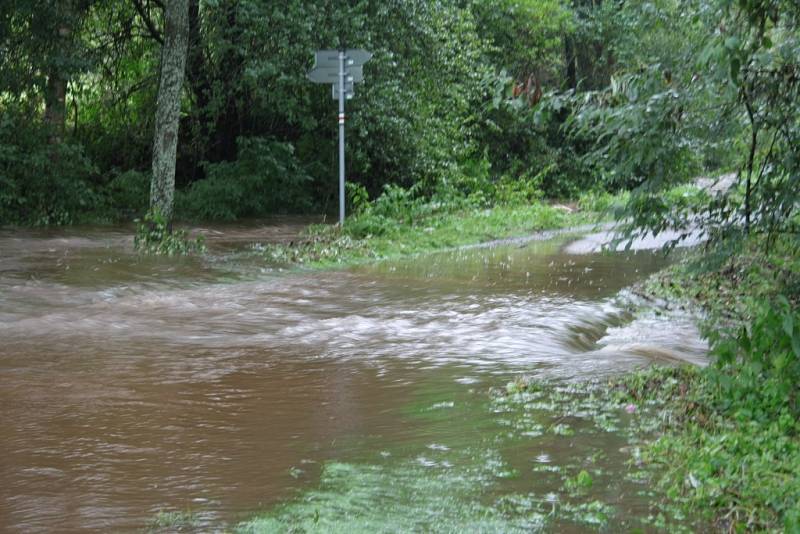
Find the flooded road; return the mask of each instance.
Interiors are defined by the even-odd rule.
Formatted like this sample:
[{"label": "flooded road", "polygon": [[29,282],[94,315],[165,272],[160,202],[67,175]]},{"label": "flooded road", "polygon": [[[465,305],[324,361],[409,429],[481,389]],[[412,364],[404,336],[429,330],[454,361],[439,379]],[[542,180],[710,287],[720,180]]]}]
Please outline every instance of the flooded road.
[{"label": "flooded road", "polygon": [[[601,452],[607,464],[623,465],[624,440],[612,432],[581,442],[523,428],[524,439],[477,447],[488,436],[507,435],[506,410],[488,401],[487,391],[523,374],[567,384],[658,362],[703,361],[706,348],[689,318],[634,313],[623,289],[667,264],[658,253],[569,254],[569,238],[449,252],[337,271],[283,271],[268,266],[246,250],[253,241],[291,240],[300,223],[207,229],[210,253],[204,258],[146,258],[135,255],[129,230],[89,229],[56,232],[0,231],[0,532],[141,530],[171,511],[192,517],[188,525],[204,531],[229,528],[263,510],[325,487],[349,487],[343,476],[359,477],[369,486],[394,486],[394,481],[447,473],[479,457],[481,466],[494,466],[486,481],[479,472],[475,499],[532,486],[543,494],[557,490],[535,467]],[[620,509],[647,510],[647,498],[633,495]],[[625,488],[601,484],[596,491],[619,495]],[[503,464],[519,476],[501,477]],[[411,483],[407,494],[427,494]],[[393,504],[405,497],[388,494]]]}]

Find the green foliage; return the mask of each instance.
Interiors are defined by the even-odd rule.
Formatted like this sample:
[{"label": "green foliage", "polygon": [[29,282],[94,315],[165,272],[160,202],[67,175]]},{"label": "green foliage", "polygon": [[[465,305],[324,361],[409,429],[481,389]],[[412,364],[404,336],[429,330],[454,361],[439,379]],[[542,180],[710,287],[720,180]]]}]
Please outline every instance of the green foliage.
[{"label": "green foliage", "polygon": [[108,194],[111,207],[117,213],[121,213],[137,215],[145,213],[148,209],[151,177],[149,173],[140,172],[131,170],[118,174],[109,182],[105,188],[105,192]]},{"label": "green foliage", "polygon": [[33,104],[41,102],[50,76],[56,74],[61,78],[68,80],[92,66],[94,57],[82,39],[83,25],[90,2],[83,0],[16,0],[0,5],[0,61],[0,95],[6,100],[24,104]]},{"label": "green foliage", "polygon": [[[626,217],[630,220],[629,230],[655,232],[698,225],[714,240],[725,240],[750,231],[767,231],[767,245],[781,232],[792,232],[798,197],[794,178],[799,170],[797,117],[800,113],[800,40],[797,36],[800,13],[796,2],[777,0],[771,8],[762,3],[709,0],[675,2],[665,1],[646,3],[626,3],[619,9],[618,18],[630,31],[620,31],[611,43],[621,63],[608,88],[573,97],[574,112],[569,124],[574,135],[596,139],[586,159],[602,175],[607,187],[632,189]],[[676,211],[662,197],[662,193],[703,170],[701,164],[739,168],[736,186]]]},{"label": "green foliage", "polygon": [[263,216],[272,213],[300,213],[309,207],[307,194],[304,190],[310,179],[296,159],[293,145],[263,138],[239,138],[239,156],[236,161],[207,164],[207,178],[195,183],[178,198],[178,212],[193,219],[234,220],[239,218]]},{"label": "green foliage", "polygon": [[547,168],[533,176],[525,175],[517,179],[512,178],[508,176],[503,176],[493,185],[492,198],[495,203],[503,205],[528,205],[533,203],[542,199],[543,195],[541,188],[542,177],[548,174],[549,169]]},{"label": "green foliage", "polygon": [[[681,368],[655,368],[626,377],[618,387],[622,390],[622,400],[630,399],[656,407],[662,435],[643,447],[642,460],[661,467],[662,473],[659,484],[671,498],[683,503],[688,510],[703,513],[718,529],[734,532],[795,532],[799,526],[797,504],[800,500],[800,476],[796,468],[800,460],[800,442],[796,420],[789,421],[786,417],[764,421],[743,412],[741,406],[733,410],[726,396],[729,390],[719,388],[715,369]],[[751,408],[762,406],[762,401],[754,396],[750,401]]]},{"label": "green foliage", "polygon": [[736,412],[736,417],[746,421],[754,420],[758,422],[773,421],[777,422],[781,430],[793,435],[800,434],[800,427],[797,423],[800,412],[800,402],[797,385],[800,380],[800,310],[793,309],[786,298],[782,296],[775,301],[762,303],[753,310],[753,319],[734,337],[723,337],[715,342],[714,351],[720,370],[717,379],[722,392],[721,397],[727,409]]},{"label": "green foliage", "polygon": [[725,248],[710,248],[704,253],[698,252],[679,263],[651,277],[643,286],[645,293],[664,299],[702,308],[709,318],[711,332],[733,325],[737,328],[747,324],[752,318],[755,311],[765,302],[776,302],[782,298],[788,298],[793,308],[797,308],[800,303],[800,264],[797,244],[792,239],[782,238],[766,253],[761,239],[753,237],[745,241],[729,242]]},{"label": "green foliage", "polygon": [[81,147],[71,144],[47,144],[45,131],[35,129],[15,121],[11,115],[1,115],[0,120],[0,224],[22,224],[40,226],[55,224],[69,224],[81,221],[88,213],[103,208],[103,200],[91,183],[91,177],[98,171],[85,156]]},{"label": "green foliage", "polygon": [[591,488],[593,484],[593,480],[590,474],[585,470],[581,470],[574,478],[568,478],[565,482],[565,488],[570,492],[580,492],[585,490]]},{"label": "green foliage", "polygon": [[711,248],[710,254],[700,255],[655,276],[644,289],[649,294],[702,307],[705,311],[704,329],[710,338],[712,365],[703,370],[655,371],[626,380],[626,394],[638,401],[657,402],[664,406],[666,434],[648,447],[645,458],[666,468],[663,485],[690,508],[704,510],[716,520],[719,527],[733,531],[796,531],[800,526],[797,504],[800,500],[800,475],[795,467],[800,464],[800,410],[797,385],[800,380],[800,262],[795,238],[784,235],[766,251],[761,237],[754,237],[731,243],[725,249]]},{"label": "green foliage", "polygon": [[573,29],[573,13],[564,3],[557,0],[502,0],[498,1],[476,0],[473,6],[482,33],[492,44],[491,52],[493,63],[512,73],[515,79],[524,83],[529,75],[533,74],[543,80],[549,81],[560,78],[558,72],[563,63],[562,48],[562,37]]},{"label": "green foliage", "polygon": [[682,95],[665,79],[661,67],[656,65],[646,71],[613,78],[609,90],[597,94],[588,93],[571,120],[574,135],[595,140],[595,149],[586,155],[588,163],[601,170],[606,188],[633,190],[633,200],[648,200],[651,193],[657,193],[681,183],[696,175],[698,167],[691,140],[682,136],[678,126],[682,118]]},{"label": "green foliage", "polygon": [[601,189],[600,191],[591,191],[581,194],[578,199],[578,206],[581,210],[605,214],[618,214],[623,208],[630,195],[626,192],[616,195]]},{"label": "green foliage", "polygon": [[269,261],[280,265],[295,264],[330,265],[405,256],[509,237],[528,235],[538,230],[561,227],[584,220],[578,215],[568,216],[564,211],[537,202],[529,205],[499,206],[489,209],[478,209],[467,204],[446,204],[436,200],[428,201],[413,197],[409,192],[398,187],[390,188],[388,193],[370,204],[369,208],[347,219],[343,228],[328,225],[311,227],[303,239],[290,245],[274,245],[258,246],[257,251]]},{"label": "green foliage", "polygon": [[201,527],[201,520],[196,513],[191,511],[159,511],[151,520],[148,526],[148,532],[194,532]]},{"label": "green foliage", "polygon": [[[647,2],[462,1],[382,3],[293,0],[279,4],[261,0],[191,1],[191,37],[177,166],[180,213],[191,218],[233,219],[289,211],[335,211],[336,134],[329,88],[309,83],[305,78],[313,49],[341,46],[366,48],[374,53],[356,97],[348,103],[348,177],[376,198],[388,183],[411,189],[423,204],[455,198],[474,206],[533,201],[539,192],[550,198],[573,198],[587,191],[632,189],[628,213],[633,226],[658,232],[697,219],[714,237],[735,234],[737,222],[744,219],[747,230],[767,229],[771,236],[792,230],[797,203],[798,140],[798,12],[794,0],[737,3],[724,0],[655,0]],[[153,115],[162,26],[160,2],[146,2],[140,11],[132,3],[26,0],[0,7],[0,109],[16,124],[42,124],[44,103],[54,104],[50,81],[66,81],[64,137],[90,172],[76,181],[76,169],[65,163],[47,184],[64,176],[66,197],[82,196],[85,206],[12,209],[20,178],[6,178],[4,221],[56,223],[78,220],[82,210],[103,218],[142,212],[139,180],[127,171],[148,169],[152,147]],[[671,212],[675,205],[660,198],[663,192],[686,182],[699,172],[718,167],[740,170],[740,183],[727,194]],[[34,142],[1,142],[33,155],[51,131]]]},{"label": "green foliage", "polygon": [[173,230],[160,214],[156,212],[148,212],[142,221],[136,220],[137,226],[134,242],[135,249],[146,254],[171,256],[198,253],[204,253],[206,249],[203,236],[199,236],[194,239],[190,239],[185,230]]},{"label": "green foliage", "polygon": [[365,187],[359,184],[351,182],[346,182],[345,184],[348,204],[349,209],[348,212],[358,215],[369,209],[369,194]]},{"label": "green foliage", "polygon": [[[370,195],[380,195],[385,184],[397,184],[428,200],[457,192],[475,204],[492,204],[492,183],[504,179],[498,201],[521,202],[535,197],[535,188],[559,197],[576,191],[572,148],[561,150],[560,120],[532,128],[531,111],[510,95],[512,78],[534,74],[552,89],[560,83],[562,33],[572,31],[572,12],[559,1],[535,2],[426,2],[380,3],[295,0],[278,4],[258,0],[190,1],[190,40],[177,167],[179,213],[190,218],[232,219],[288,211],[330,211],[336,192],[335,130],[329,88],[310,84],[305,76],[313,49],[341,46],[366,48],[375,54],[365,68],[368,82],[358,86],[357,97],[348,103],[348,178],[363,185]],[[0,49],[14,53],[0,55],[0,108],[23,123],[39,123],[50,79],[66,79],[66,127],[62,136],[83,152],[96,170],[86,183],[109,202],[91,203],[96,215],[105,218],[142,213],[140,175],[128,173],[149,168],[162,19],[161,2],[145,2],[140,10],[132,3],[28,0],[0,9]],[[65,222],[65,217],[43,217],[43,222]]]}]

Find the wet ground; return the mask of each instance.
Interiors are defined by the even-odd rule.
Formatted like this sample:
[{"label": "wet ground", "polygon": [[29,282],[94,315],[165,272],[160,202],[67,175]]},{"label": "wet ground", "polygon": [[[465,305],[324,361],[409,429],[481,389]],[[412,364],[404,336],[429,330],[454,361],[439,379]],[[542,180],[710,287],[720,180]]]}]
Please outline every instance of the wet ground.
[{"label": "wet ground", "polygon": [[[246,251],[256,241],[292,240],[304,221],[282,221],[204,229],[211,252],[204,258],[144,258],[133,253],[130,229],[78,229],[56,232],[0,231],[0,529],[13,532],[140,529],[152,526],[222,530],[267,510],[269,518],[241,527],[279,531],[293,521],[321,531],[412,527],[445,531],[474,527],[486,531],[628,527],[651,514],[655,497],[647,483],[630,474],[630,416],[613,411],[600,423],[575,401],[562,405],[554,401],[574,384],[657,362],[703,361],[706,348],[689,318],[637,311],[624,289],[667,263],[658,252],[571,254],[569,236],[456,251],[336,271],[279,271]],[[549,393],[513,401],[487,394],[523,373],[553,386]],[[584,469],[594,481],[590,488],[564,489]]]}]

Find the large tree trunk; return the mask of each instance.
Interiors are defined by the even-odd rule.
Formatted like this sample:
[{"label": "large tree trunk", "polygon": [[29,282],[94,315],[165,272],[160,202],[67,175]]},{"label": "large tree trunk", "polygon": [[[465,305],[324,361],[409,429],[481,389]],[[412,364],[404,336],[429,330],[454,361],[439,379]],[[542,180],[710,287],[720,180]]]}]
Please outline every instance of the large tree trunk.
[{"label": "large tree trunk", "polygon": [[[48,73],[45,95],[45,104],[44,121],[48,128],[49,134],[49,143],[54,144],[61,144],[65,128],[67,80],[57,62],[54,62]],[[67,49],[71,33],[70,28],[65,24],[61,24],[57,29],[57,42],[61,49]]]},{"label": "large tree trunk", "polygon": [[157,101],[157,107],[153,150],[150,207],[162,216],[167,224],[172,221],[175,185],[175,173],[182,87],[185,71],[188,43],[189,25],[189,0],[165,0],[165,18],[164,43],[162,47],[160,77]]},{"label": "large tree trunk", "polygon": [[59,144],[62,140],[65,126],[66,104],[66,80],[55,70],[49,74],[46,88],[45,109],[44,120],[48,128],[49,134],[49,142],[52,144]]}]

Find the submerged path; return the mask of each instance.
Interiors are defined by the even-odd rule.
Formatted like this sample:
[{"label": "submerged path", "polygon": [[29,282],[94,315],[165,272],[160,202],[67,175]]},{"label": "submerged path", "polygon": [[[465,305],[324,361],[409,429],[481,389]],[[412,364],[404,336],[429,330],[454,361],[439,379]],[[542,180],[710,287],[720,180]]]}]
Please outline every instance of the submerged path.
[{"label": "submerged path", "polygon": [[[407,492],[384,496],[406,507],[396,513],[423,515],[444,504],[432,497],[456,479],[469,482],[462,500],[478,517],[485,503],[531,488],[558,501],[559,470],[533,469],[552,464],[572,465],[575,456],[604,455],[607,469],[624,464],[624,441],[612,431],[582,435],[580,422],[531,422],[509,441],[485,439],[509,434],[508,425],[518,425],[486,405],[486,391],[523,373],[562,383],[610,375],[655,361],[704,361],[705,346],[689,318],[632,313],[623,289],[666,264],[657,253],[571,254],[567,236],[454,251],[340,271],[280,272],[265,268],[258,259],[229,253],[264,235],[290,236],[295,227],[285,224],[280,228],[213,227],[208,258],[142,258],[133,253],[127,229],[37,233],[0,232],[0,478],[0,531],[141,529],[152,521],[181,519],[210,530],[228,527],[263,509],[318,488],[341,487],[318,498],[347,497],[380,506],[380,496],[363,496],[370,487],[390,484]],[[635,493],[636,481],[586,494],[587,504],[620,492],[630,496],[614,504],[621,510],[647,511],[647,499]],[[427,474],[445,485],[419,488],[416,481]],[[512,529],[501,516],[496,529]]]}]

